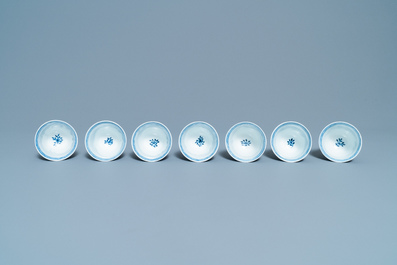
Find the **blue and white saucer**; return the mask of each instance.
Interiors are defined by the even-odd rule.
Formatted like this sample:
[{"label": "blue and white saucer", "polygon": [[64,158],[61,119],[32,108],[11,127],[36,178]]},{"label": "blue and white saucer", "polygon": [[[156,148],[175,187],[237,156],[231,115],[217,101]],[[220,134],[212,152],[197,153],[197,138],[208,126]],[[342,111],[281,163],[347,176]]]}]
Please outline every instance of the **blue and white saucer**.
[{"label": "blue and white saucer", "polygon": [[40,126],[35,135],[35,146],[39,154],[44,158],[53,161],[60,161],[66,159],[72,155],[75,151],[77,147],[78,143],[78,137],[76,132],[73,127],[69,124],[63,121],[59,120],[52,120],[46,122]]},{"label": "blue and white saucer", "polygon": [[170,132],[168,128],[163,124],[159,122],[155,121],[150,121],[140,125],[133,133],[131,142],[132,148],[135,154],[141,159],[145,161],[152,162],[158,161],[162,159],[167,156],[171,149],[172,143],[172,137]]},{"label": "blue and white saucer", "polygon": [[312,138],[310,133],[308,129],[303,125],[297,122],[293,121],[289,121],[281,124],[276,127],[273,132],[271,136],[271,147],[275,155],[280,159],[286,162],[297,162],[303,160],[309,153],[312,147]]},{"label": "blue and white saucer", "polygon": [[88,153],[91,157],[99,161],[105,162],[114,160],[118,158],[124,151],[126,147],[127,140],[126,135],[124,131],[121,126],[114,122],[105,120],[96,123],[89,128],[86,134],[85,139],[85,146]]},{"label": "blue and white saucer", "polygon": [[358,155],[361,150],[362,146],[362,138],[360,133],[357,128],[350,124],[346,122],[338,121],[330,124],[325,127],[320,134],[319,141],[319,146],[321,151],[325,157],[332,161],[337,162],[347,162],[352,160]]},{"label": "blue and white saucer", "polygon": [[218,134],[214,128],[209,124],[205,122],[200,121],[196,121],[189,124],[185,127],[182,130],[179,137],[179,147],[182,154],[188,159],[194,162],[203,162],[208,160],[212,158],[216,153],[219,147],[219,138]]},{"label": "blue and white saucer", "polygon": [[241,122],[236,124],[230,128],[226,135],[225,142],[226,148],[231,157],[238,161],[243,162],[251,162],[256,160],[260,158],[263,154],[266,148],[266,136],[262,129],[257,125],[251,122]]}]

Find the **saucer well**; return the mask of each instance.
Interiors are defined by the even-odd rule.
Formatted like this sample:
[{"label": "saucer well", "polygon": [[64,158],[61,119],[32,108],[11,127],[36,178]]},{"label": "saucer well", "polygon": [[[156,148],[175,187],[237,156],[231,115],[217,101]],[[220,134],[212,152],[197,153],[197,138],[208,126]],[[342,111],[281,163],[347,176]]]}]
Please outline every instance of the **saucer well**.
[{"label": "saucer well", "polygon": [[179,137],[179,147],[182,154],[188,159],[194,162],[203,162],[208,160],[212,158],[216,153],[219,147],[219,138],[218,134],[214,128],[209,124],[205,122],[200,121],[196,121],[189,124],[185,127],[182,130]]},{"label": "saucer well", "polygon": [[231,157],[238,161],[243,162],[251,162],[256,160],[260,158],[263,154],[266,148],[266,138],[265,134],[261,128],[257,125],[251,122],[241,122],[236,124],[230,128],[226,135],[225,142],[226,148]]},{"label": "saucer well", "polygon": [[127,138],[125,133],[121,126],[114,122],[105,120],[96,123],[89,128],[86,134],[85,139],[85,146],[88,153],[91,157],[99,161],[105,162],[114,160],[120,156],[124,151],[126,147]]},{"label": "saucer well", "polygon": [[303,160],[309,153],[312,147],[312,138],[310,133],[308,129],[303,125],[297,122],[293,121],[289,121],[281,124],[276,127],[273,132],[271,136],[271,147],[275,155],[280,159],[286,162],[297,162]]},{"label": "saucer well", "polygon": [[167,156],[170,151],[172,144],[172,137],[170,132],[168,128],[163,124],[159,122],[155,121],[150,121],[140,125],[133,133],[131,142],[132,148],[135,154],[141,159],[145,161],[152,162],[158,161],[162,159]]},{"label": "saucer well", "polygon": [[350,161],[354,159],[360,152],[362,147],[362,138],[360,132],[354,126],[349,123],[341,121],[337,121],[330,124],[325,127],[320,134],[319,141],[319,146],[321,151],[325,157],[332,161],[341,163]]},{"label": "saucer well", "polygon": [[78,137],[76,132],[73,127],[69,124],[63,121],[59,120],[52,120],[47,122],[40,126],[35,135],[35,146],[39,154],[44,158],[48,160],[55,161],[60,161],[66,159],[72,155],[75,151],[77,147],[78,141]]}]

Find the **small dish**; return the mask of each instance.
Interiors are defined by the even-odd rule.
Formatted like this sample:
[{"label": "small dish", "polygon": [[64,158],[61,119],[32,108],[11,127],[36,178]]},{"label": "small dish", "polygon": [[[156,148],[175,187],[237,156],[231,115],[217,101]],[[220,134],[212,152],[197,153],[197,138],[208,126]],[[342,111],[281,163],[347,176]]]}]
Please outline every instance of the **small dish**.
[{"label": "small dish", "polygon": [[170,132],[168,128],[163,124],[159,122],[155,121],[150,121],[140,125],[134,132],[132,136],[131,141],[132,148],[135,154],[141,159],[148,162],[153,162],[158,161],[162,159],[167,156],[170,151],[172,144],[172,137]]},{"label": "small dish", "polygon": [[72,155],[75,151],[77,147],[78,143],[78,137],[76,132],[72,126],[64,121],[58,120],[52,120],[46,122],[40,126],[35,135],[35,146],[39,154],[44,158],[48,160],[55,161],[60,161],[66,159]]},{"label": "small dish", "polygon": [[85,146],[88,153],[91,157],[99,161],[105,162],[114,160],[118,158],[124,151],[126,147],[127,138],[125,133],[122,127],[113,121],[106,121],[100,121],[91,126],[88,130],[85,137]]},{"label": "small dish", "polygon": [[319,146],[321,151],[325,157],[332,161],[341,163],[350,161],[354,159],[360,152],[362,147],[362,138],[360,132],[352,124],[342,121],[338,121],[330,124],[325,127],[320,134],[319,141]]},{"label": "small dish", "polygon": [[263,154],[266,148],[266,136],[262,129],[257,125],[251,122],[241,122],[236,124],[230,128],[226,135],[225,142],[226,148],[231,157],[238,161],[243,162],[252,162],[260,158]]},{"label": "small dish", "polygon": [[188,159],[194,162],[203,162],[208,160],[212,158],[216,153],[219,147],[219,138],[218,134],[214,128],[209,124],[205,122],[200,121],[196,121],[189,124],[185,127],[182,130],[179,137],[179,147],[182,154]]},{"label": "small dish", "polygon": [[297,122],[293,121],[289,121],[281,124],[276,127],[272,133],[270,143],[271,141],[271,147],[275,155],[280,159],[286,162],[297,162],[303,160],[309,153],[312,147],[312,138],[310,133],[308,129],[303,125]]}]

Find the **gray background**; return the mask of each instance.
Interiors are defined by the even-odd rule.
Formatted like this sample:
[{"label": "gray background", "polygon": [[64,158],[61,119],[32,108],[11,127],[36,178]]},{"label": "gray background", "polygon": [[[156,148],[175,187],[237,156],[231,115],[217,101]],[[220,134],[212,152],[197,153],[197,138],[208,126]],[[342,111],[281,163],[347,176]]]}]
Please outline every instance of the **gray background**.
[{"label": "gray background", "polygon": [[[1,120],[0,185],[0,264],[319,264],[397,264],[397,179],[394,171],[396,142],[397,1],[111,1],[0,1],[0,116]],[[300,121],[311,131],[314,140],[312,153],[301,163],[289,164],[277,160],[269,148],[258,162],[247,164],[232,161],[225,151],[224,136],[231,125],[244,120],[255,122],[262,127],[268,137],[279,123],[289,120]],[[87,157],[84,145],[84,134],[92,124],[103,119],[113,120],[124,128],[129,138],[138,125],[149,120],[157,120],[167,125],[173,134],[174,145],[167,159],[156,163],[143,162],[134,157],[129,141],[124,156],[115,161],[103,164]],[[81,139],[76,154],[65,162],[51,162],[41,159],[34,148],[33,138],[38,126],[50,119],[62,119],[73,125]],[[323,127],[337,119],[353,123],[363,135],[363,150],[353,162],[342,164],[327,162],[318,150],[318,136]],[[218,130],[221,142],[219,152],[211,161],[199,164],[181,158],[176,142],[181,128],[195,120],[206,120]]]}]

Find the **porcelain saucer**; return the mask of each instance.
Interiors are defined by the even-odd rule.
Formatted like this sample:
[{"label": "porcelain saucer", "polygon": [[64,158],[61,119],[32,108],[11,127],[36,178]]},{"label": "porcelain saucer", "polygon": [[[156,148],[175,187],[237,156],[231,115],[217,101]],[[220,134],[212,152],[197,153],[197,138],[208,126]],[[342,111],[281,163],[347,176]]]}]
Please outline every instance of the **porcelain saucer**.
[{"label": "porcelain saucer", "polygon": [[325,127],[320,134],[319,141],[319,146],[321,151],[325,157],[332,161],[341,163],[350,161],[354,159],[360,152],[362,147],[362,138],[360,132],[352,124],[342,121],[338,121],[330,124]]},{"label": "porcelain saucer", "polygon": [[85,137],[85,146],[88,153],[91,157],[99,161],[105,162],[114,160],[120,156],[124,151],[126,147],[127,140],[126,135],[124,131],[121,126],[116,123],[112,121],[104,120],[105,121],[100,121],[91,126],[88,130]]},{"label": "porcelain saucer", "polygon": [[172,144],[172,137],[170,132],[168,128],[163,124],[159,122],[155,121],[150,121],[140,125],[134,132],[132,136],[131,142],[132,148],[135,154],[141,159],[145,161],[152,162],[158,161],[162,159],[167,156],[170,151]]},{"label": "porcelain saucer", "polygon": [[208,160],[212,158],[216,153],[219,147],[219,137],[216,131],[213,126],[205,122],[200,121],[196,121],[189,124],[185,127],[182,130],[179,137],[179,147],[182,154],[188,159],[194,162],[203,162]]},{"label": "porcelain saucer", "polygon": [[271,136],[271,147],[275,155],[280,159],[286,162],[297,162],[303,160],[309,153],[312,147],[312,139],[311,135],[309,131],[305,126],[300,123],[293,121],[289,121],[281,124],[276,127],[273,132]]},{"label": "porcelain saucer", "polygon": [[77,147],[78,143],[78,137],[76,132],[73,127],[69,124],[63,121],[59,120],[52,120],[46,122],[40,126],[35,135],[35,146],[39,154],[44,158],[53,161],[60,161],[66,159],[72,155],[75,151]]},{"label": "porcelain saucer", "polygon": [[250,122],[241,122],[236,124],[230,128],[226,135],[225,142],[226,148],[231,157],[238,161],[243,162],[251,162],[256,160],[260,158],[263,154],[266,148],[266,135],[260,127],[254,123]]}]

